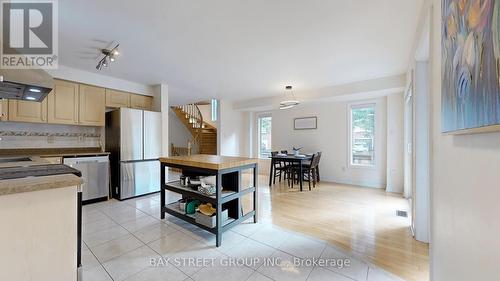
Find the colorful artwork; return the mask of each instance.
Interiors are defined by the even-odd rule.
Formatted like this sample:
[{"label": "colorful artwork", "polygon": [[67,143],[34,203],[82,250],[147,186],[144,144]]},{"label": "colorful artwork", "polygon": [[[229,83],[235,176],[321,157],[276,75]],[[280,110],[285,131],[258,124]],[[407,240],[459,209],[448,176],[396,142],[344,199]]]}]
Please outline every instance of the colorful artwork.
[{"label": "colorful artwork", "polygon": [[442,34],[442,132],[448,132],[484,128],[489,126],[500,125],[500,0],[442,0],[442,17],[443,21]]}]

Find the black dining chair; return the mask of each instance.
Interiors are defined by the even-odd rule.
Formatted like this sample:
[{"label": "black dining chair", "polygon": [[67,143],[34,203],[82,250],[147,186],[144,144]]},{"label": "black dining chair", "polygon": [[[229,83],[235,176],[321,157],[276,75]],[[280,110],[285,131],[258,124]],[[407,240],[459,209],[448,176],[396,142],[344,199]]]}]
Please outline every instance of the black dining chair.
[{"label": "black dining chair", "polygon": [[[273,184],[277,183],[276,182],[276,178],[278,177],[279,178],[279,182],[281,182],[282,179],[287,179],[287,176],[289,168],[287,164],[283,161],[274,161],[273,164]],[[274,151],[272,152],[271,153],[272,158],[273,157],[277,156],[279,152],[278,151]]]},{"label": "black dining chair", "polygon": [[316,156],[317,157],[315,165],[312,167],[313,171],[313,174],[315,178],[314,181],[314,188],[317,182],[318,183],[320,180],[319,168],[319,164],[321,159],[322,152],[318,152],[317,151]]},{"label": "black dining chair", "polygon": [[281,150],[281,153],[284,154],[288,154],[288,151],[286,150]]},{"label": "black dining chair", "polygon": [[[311,181],[315,189],[318,179],[318,170],[319,162],[321,158],[321,152],[312,155],[311,163],[302,165],[302,175],[300,175],[300,168],[297,164],[291,167],[291,187],[293,188],[294,181],[299,181],[301,176],[304,181],[307,181],[309,186],[309,190],[311,190]],[[288,181],[288,185],[290,186],[290,181]]]}]

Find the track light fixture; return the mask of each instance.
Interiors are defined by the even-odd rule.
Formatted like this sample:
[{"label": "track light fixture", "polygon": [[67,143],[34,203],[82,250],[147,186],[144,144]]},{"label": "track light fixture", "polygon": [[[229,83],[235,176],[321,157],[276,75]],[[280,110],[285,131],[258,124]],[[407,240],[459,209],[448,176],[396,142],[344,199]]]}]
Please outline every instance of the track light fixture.
[{"label": "track light fixture", "polygon": [[118,55],[120,54],[118,50],[119,44],[117,44],[114,48],[110,49],[101,49],[101,52],[104,56],[98,63],[96,67],[97,70],[101,70],[104,67],[108,67],[110,63],[115,61]]}]

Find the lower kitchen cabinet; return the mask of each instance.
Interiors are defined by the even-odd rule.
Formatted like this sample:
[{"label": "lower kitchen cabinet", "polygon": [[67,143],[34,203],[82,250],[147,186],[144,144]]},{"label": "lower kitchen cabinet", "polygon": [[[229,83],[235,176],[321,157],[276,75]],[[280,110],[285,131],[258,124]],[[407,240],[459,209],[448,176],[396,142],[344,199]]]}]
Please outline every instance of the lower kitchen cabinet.
[{"label": "lower kitchen cabinet", "polygon": [[10,100],[8,103],[8,120],[11,121],[27,122],[40,123],[47,123],[47,98],[40,102],[29,101],[19,100]]},{"label": "lower kitchen cabinet", "polygon": [[0,99],[0,121],[8,121],[8,100],[4,99]]},{"label": "lower kitchen cabinet", "polygon": [[98,126],[105,126],[105,89],[103,88],[87,85],[80,85],[79,92],[79,124],[83,125]]},{"label": "lower kitchen cabinet", "polygon": [[46,99],[48,100],[48,123],[55,124],[78,124],[79,93],[79,84],[67,81],[55,80],[53,89]]}]

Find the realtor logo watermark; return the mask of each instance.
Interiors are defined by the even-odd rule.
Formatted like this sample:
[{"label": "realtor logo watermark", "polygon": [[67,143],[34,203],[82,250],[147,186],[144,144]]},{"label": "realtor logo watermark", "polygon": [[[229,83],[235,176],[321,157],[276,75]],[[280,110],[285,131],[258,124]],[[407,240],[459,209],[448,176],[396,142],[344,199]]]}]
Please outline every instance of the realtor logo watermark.
[{"label": "realtor logo watermark", "polygon": [[3,1],[1,2],[2,40],[0,56],[0,68],[9,69],[29,69],[33,68],[54,69],[58,67],[58,17],[57,0],[49,1],[34,1]]}]

